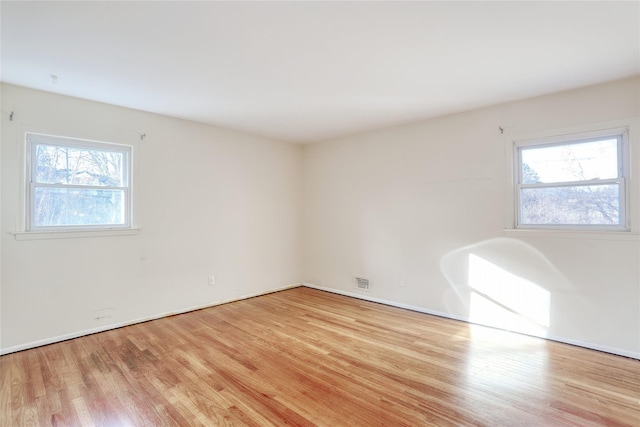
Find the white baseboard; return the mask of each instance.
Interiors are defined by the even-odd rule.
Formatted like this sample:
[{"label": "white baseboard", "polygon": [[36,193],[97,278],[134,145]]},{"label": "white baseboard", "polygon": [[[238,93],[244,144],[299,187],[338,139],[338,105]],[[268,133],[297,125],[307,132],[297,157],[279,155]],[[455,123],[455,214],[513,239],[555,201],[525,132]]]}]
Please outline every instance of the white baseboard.
[{"label": "white baseboard", "polygon": [[[344,291],[332,288],[319,286],[309,283],[303,283],[302,286],[347,296],[409,310],[464,322],[469,323],[473,323],[467,318],[411,305],[369,296],[353,292]],[[546,337],[536,336],[536,337],[589,349],[640,360],[640,352],[635,352],[613,347],[605,346],[589,342],[551,335],[544,336]],[[506,330],[513,333],[521,333],[519,332]],[[492,326],[480,325],[490,327]]]},{"label": "white baseboard", "polygon": [[[471,323],[468,318],[437,311],[361,294],[315,285],[311,283],[298,283],[235,298],[208,303],[138,319],[75,332],[45,339],[0,349],[0,355],[7,354],[38,347],[80,337],[162,318],[247,299],[302,286],[369,301],[440,317]],[[541,338],[622,356],[640,360],[640,352],[635,352],[568,338],[550,335]]]},{"label": "white baseboard", "polygon": [[141,323],[166,317],[185,313],[211,307],[247,299],[302,286],[302,284],[293,284],[261,292],[242,296],[230,299],[217,301],[196,306],[186,308],[175,311],[167,312],[156,315],[124,322],[117,323],[84,330],[40,340],[30,342],[10,347],[0,349],[0,355],[3,355],[42,346],[72,339],[84,336]]},{"label": "white baseboard", "polygon": [[451,319],[468,322],[466,318],[461,317],[442,312],[427,309],[420,307],[379,298],[369,296],[353,292],[349,292],[331,288],[319,286],[309,283],[303,283],[302,286],[347,296],[365,300],[395,307],[432,315],[449,318]]}]

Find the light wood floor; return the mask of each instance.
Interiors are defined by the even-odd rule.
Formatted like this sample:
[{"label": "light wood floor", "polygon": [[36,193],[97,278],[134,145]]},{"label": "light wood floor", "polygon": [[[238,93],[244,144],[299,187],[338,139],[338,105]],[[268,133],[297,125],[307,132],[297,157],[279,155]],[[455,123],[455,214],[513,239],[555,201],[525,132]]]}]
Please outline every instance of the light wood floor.
[{"label": "light wood floor", "polygon": [[240,425],[263,426],[430,426],[434,425],[543,426],[640,425],[640,361],[426,315],[305,288],[299,288],[119,329],[0,357],[0,424],[4,426],[51,425],[143,426]]}]

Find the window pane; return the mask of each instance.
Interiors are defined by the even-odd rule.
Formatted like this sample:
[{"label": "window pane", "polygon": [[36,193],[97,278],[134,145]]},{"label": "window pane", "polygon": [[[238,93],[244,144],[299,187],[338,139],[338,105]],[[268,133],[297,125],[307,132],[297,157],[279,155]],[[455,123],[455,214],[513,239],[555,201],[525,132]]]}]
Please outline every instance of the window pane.
[{"label": "window pane", "polygon": [[34,213],[33,225],[37,227],[89,225],[124,225],[124,195],[124,191],[107,189],[103,190],[91,189],[63,188],[39,187],[35,189]]},{"label": "window pane", "polygon": [[521,223],[527,225],[619,225],[621,220],[620,213],[620,192],[618,184],[609,184],[605,185],[599,185],[541,188],[527,188],[521,189]]},{"label": "window pane", "polygon": [[522,183],[527,184],[577,181],[618,178],[618,141],[615,137],[597,141],[540,147],[523,148],[521,152],[522,160]]},{"label": "window pane", "polygon": [[121,187],[126,186],[124,173],[124,156],[124,152],[105,151],[97,149],[76,147],[65,147],[52,145],[36,144],[35,168],[35,182],[42,183]]}]

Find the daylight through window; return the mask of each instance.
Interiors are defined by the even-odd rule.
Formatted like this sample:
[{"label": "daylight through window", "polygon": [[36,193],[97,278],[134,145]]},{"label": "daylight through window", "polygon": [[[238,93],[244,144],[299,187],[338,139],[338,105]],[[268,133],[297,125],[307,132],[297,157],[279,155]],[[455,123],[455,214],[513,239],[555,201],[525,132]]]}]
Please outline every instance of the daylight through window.
[{"label": "daylight through window", "polygon": [[27,222],[26,227],[28,231],[61,230],[92,230],[130,227],[130,209],[131,203],[130,172],[131,147],[121,145],[34,134],[27,134]]},{"label": "daylight through window", "polygon": [[618,130],[614,132],[599,133],[591,135],[582,135],[578,138],[551,142],[547,141],[530,141],[516,143],[517,180],[516,184],[517,216],[516,220],[518,228],[572,228],[595,229],[626,229],[626,183],[625,179],[626,145],[626,130]]}]

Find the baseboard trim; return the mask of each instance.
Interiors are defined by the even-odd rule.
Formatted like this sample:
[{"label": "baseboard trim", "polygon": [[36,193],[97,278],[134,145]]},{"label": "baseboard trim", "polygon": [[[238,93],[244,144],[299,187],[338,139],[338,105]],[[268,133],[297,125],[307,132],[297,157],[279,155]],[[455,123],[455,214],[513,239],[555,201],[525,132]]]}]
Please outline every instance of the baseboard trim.
[{"label": "baseboard trim", "polygon": [[306,287],[329,292],[342,295],[377,303],[418,312],[461,321],[469,323],[467,319],[446,313],[411,305],[374,297],[353,292],[349,292],[331,288],[316,285],[309,283],[303,283],[302,285]]},{"label": "baseboard trim", "polygon": [[[466,322],[464,323],[476,324],[467,318],[411,305],[374,297],[367,295],[320,286],[310,283],[303,283],[302,286],[346,296],[400,308],[436,316]],[[589,349],[640,360],[640,352],[635,352],[613,347],[599,345],[594,343],[557,336],[551,335],[544,336],[529,335],[538,338],[545,339],[562,343],[581,347]],[[524,333],[502,329],[509,332],[525,335]],[[480,326],[491,327],[489,326],[479,324]]]},{"label": "baseboard trim", "polygon": [[[436,316],[464,322],[471,323],[468,318],[434,310],[361,294],[320,286],[306,282],[284,286],[266,291],[213,302],[147,317],[75,332],[45,339],[30,342],[6,348],[0,349],[0,355],[4,355],[85,336],[171,316],[252,298],[302,286],[350,297]],[[589,342],[551,335],[540,338],[621,356],[640,360],[640,353],[607,346],[603,346]],[[514,333],[520,332],[508,331]]]},{"label": "baseboard trim", "polygon": [[229,299],[212,302],[196,306],[193,306],[175,311],[167,312],[152,316],[137,319],[129,321],[106,325],[94,328],[75,332],[45,339],[30,342],[6,348],[0,349],[0,355],[3,355],[51,344],[98,333],[133,325],[171,316],[177,315],[243,300],[303,286],[302,282],[285,286],[265,291]]}]

